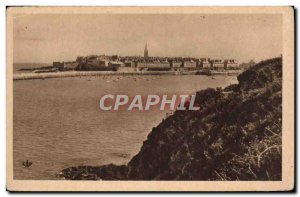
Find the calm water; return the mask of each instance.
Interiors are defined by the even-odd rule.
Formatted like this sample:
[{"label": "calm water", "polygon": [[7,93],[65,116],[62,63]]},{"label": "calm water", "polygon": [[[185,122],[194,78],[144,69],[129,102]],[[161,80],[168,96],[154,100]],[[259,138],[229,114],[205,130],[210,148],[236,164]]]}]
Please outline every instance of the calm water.
[{"label": "calm water", "polygon": [[[80,165],[101,165],[110,163],[121,164],[126,164],[132,156],[138,153],[143,142],[153,127],[160,123],[165,116],[167,111],[152,110],[148,111],[132,112],[128,111],[108,112],[101,111],[98,106],[101,95],[106,94],[125,94],[133,96],[137,94],[145,95],[152,94],[168,94],[173,93],[177,94],[190,93],[209,87],[217,87],[226,86],[232,83],[236,83],[236,77],[218,76],[214,79],[204,76],[185,75],[187,76],[134,76],[136,82],[131,75],[116,79],[121,76],[112,76],[108,78],[99,77],[65,78],[37,80],[14,81],[13,135],[14,145],[13,149],[14,169],[14,179],[56,179],[55,175],[63,168]],[[27,159],[34,163],[30,168],[24,168],[21,163]]]}]

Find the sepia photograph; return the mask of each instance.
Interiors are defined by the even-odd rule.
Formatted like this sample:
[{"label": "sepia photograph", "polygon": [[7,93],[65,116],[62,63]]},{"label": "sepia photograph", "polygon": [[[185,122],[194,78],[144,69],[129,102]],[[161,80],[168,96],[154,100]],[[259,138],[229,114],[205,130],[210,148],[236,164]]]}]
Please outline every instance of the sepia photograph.
[{"label": "sepia photograph", "polygon": [[10,191],[275,191],[292,190],[294,185],[294,7],[24,7],[7,7],[7,186]]}]

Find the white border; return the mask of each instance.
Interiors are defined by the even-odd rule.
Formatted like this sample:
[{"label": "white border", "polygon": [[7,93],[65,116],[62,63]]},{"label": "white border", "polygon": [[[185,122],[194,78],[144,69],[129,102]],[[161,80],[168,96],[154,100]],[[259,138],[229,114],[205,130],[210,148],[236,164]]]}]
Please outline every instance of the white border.
[{"label": "white border", "polygon": [[[1,194],[8,197],[8,194],[5,190],[6,184],[6,180],[5,176],[6,172],[5,160],[6,156],[5,146],[6,142],[5,138],[6,124],[6,114],[5,110],[6,106],[6,96],[5,98],[6,90],[6,71],[5,67],[6,63],[6,57],[5,53],[6,49],[4,44],[6,41],[5,35],[6,33],[6,28],[5,7],[8,5],[39,5],[44,6],[51,5],[55,6],[62,5],[68,5],[70,6],[75,5],[79,6],[82,5],[86,6],[99,5],[145,5],[143,6],[152,5],[164,5],[168,6],[177,5],[195,5],[199,6],[206,5],[210,6],[211,5],[253,5],[294,5],[299,8],[300,1],[292,0],[288,0],[284,1],[278,0],[261,1],[261,0],[241,1],[233,0],[229,1],[215,0],[216,1],[206,0],[199,1],[193,0],[187,0],[179,2],[173,0],[171,5],[167,0],[155,0],[142,2],[138,0],[127,0],[126,2],[121,0],[115,0],[101,1],[97,2],[93,0],[70,1],[64,0],[44,0],[40,1],[36,0],[25,0],[21,1],[15,0],[8,0],[6,1],[0,1],[0,11],[1,9],[0,25],[1,29],[0,34],[0,43],[3,43],[0,48],[1,55],[0,62],[1,60],[0,73],[0,101],[1,105],[0,110],[0,122],[1,138],[0,136],[2,147],[0,153],[1,158],[3,162],[0,162],[0,176]],[[298,26],[299,24],[299,20],[296,20],[297,24],[295,25]],[[299,123],[300,119],[298,116],[297,120]],[[299,52],[294,55],[298,56],[300,52]],[[299,92],[299,83],[297,91]],[[297,142],[299,139],[299,133],[298,136]],[[298,170],[300,165],[298,163]],[[299,68],[297,74],[299,74]]]}]

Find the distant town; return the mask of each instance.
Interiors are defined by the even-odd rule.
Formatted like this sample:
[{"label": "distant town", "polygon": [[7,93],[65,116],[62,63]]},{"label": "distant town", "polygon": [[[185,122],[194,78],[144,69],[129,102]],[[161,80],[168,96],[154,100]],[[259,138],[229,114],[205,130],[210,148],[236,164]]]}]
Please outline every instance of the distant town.
[{"label": "distant town", "polygon": [[239,64],[238,64],[235,59],[220,59],[202,58],[180,57],[153,57],[149,56],[148,48],[146,43],[144,51],[144,56],[136,56],[100,55],[78,56],[75,61],[59,62],[55,61],[53,64],[52,70],[63,71],[73,70],[84,71],[127,71],[131,72],[136,71],[178,71],[213,70],[240,70]]}]

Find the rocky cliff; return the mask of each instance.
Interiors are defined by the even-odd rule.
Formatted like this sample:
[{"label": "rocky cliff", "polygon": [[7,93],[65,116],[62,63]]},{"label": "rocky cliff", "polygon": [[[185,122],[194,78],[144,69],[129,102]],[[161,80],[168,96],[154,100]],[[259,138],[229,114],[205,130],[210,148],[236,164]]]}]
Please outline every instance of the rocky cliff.
[{"label": "rocky cliff", "polygon": [[105,180],[281,180],[282,153],[281,140],[282,92],[282,58],[275,58],[258,63],[238,76],[239,84],[230,86],[224,89],[208,89],[197,92],[195,105],[199,106],[201,110],[193,111],[177,111],[171,116],[161,122],[158,126],[154,127],[144,142],[139,153],[133,157],[127,165],[119,166],[111,164],[99,167],[89,166],[72,167],[62,170],[59,175],[65,179],[78,180],[89,179],[96,180],[100,179]]}]

